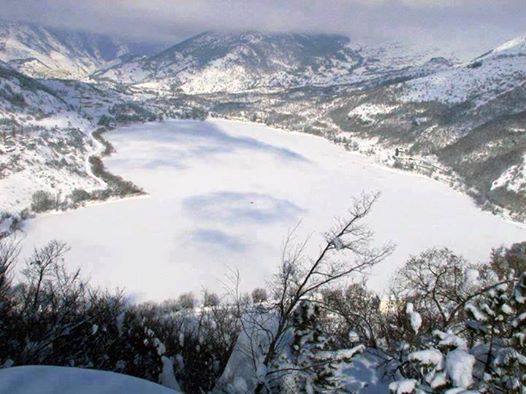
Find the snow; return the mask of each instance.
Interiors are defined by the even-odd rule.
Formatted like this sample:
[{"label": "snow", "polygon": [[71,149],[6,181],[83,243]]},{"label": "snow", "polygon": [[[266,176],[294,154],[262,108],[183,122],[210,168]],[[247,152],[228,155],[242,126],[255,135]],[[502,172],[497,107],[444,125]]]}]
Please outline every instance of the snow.
[{"label": "snow", "polygon": [[343,242],[340,237],[335,237],[332,241],[332,243],[336,249],[337,250],[342,250],[344,247],[345,246]]},{"label": "snow", "polygon": [[414,311],[414,307],[412,303],[408,303],[406,307],[406,313],[408,314],[410,321],[411,326],[414,332],[417,334],[420,328],[422,323],[422,319],[420,314],[419,313]]},{"label": "snow", "polygon": [[0,392],[12,394],[54,394],[58,393],[93,394],[173,394],[178,392],[157,384],[134,377],[110,372],[77,368],[42,366],[23,366],[0,369]]},{"label": "snow", "polygon": [[[263,362],[265,356],[265,352],[268,348],[271,340],[271,336],[276,332],[277,322],[276,315],[271,313],[262,313],[259,311],[247,312],[242,318],[241,326],[242,328],[232,352],[220,378],[217,380],[214,392],[234,394],[242,394],[254,391],[259,382],[263,381],[267,374],[267,370]],[[290,336],[285,336],[281,346],[285,346],[291,340]]]},{"label": "snow", "polygon": [[[124,83],[135,84],[134,88],[149,90],[155,88],[160,95],[170,95],[172,86],[178,86],[186,93],[193,94],[226,92],[235,93],[250,91],[270,92],[285,88],[308,86],[350,85],[358,83],[364,83],[388,76],[392,78],[410,75],[416,76],[423,75],[446,68],[446,64],[429,61],[438,55],[438,50],[423,50],[410,46],[391,42],[377,43],[367,40],[360,44],[340,42],[340,49],[327,56],[313,57],[312,62],[304,64],[301,59],[305,46],[297,41],[297,37],[285,34],[243,33],[216,33],[210,32],[194,38],[153,58],[134,59],[106,70],[102,70],[98,76]],[[203,57],[203,48],[210,49]]]},{"label": "snow", "polygon": [[498,178],[494,180],[491,186],[491,190],[494,190],[503,187],[508,190],[512,191],[516,193],[520,193],[526,191],[526,155],[524,155],[522,163],[514,165],[510,167],[501,174]]},{"label": "snow", "polygon": [[381,191],[382,195],[367,221],[376,234],[377,245],[390,241],[398,244],[394,254],[373,270],[369,283],[376,290],[382,291],[394,272],[407,258],[433,246],[446,246],[474,262],[486,260],[492,247],[524,240],[526,229],[477,208],[471,199],[429,178],[388,169],[375,165],[369,158],[348,152],[323,138],[272,129],[262,125],[221,120],[207,121],[171,121],[122,128],[106,135],[119,152],[104,161],[109,169],[145,189],[149,197],[91,206],[59,214],[42,215],[28,222],[26,228],[25,253],[55,238],[66,242],[72,247],[66,260],[71,268],[81,267],[94,285],[123,288],[137,300],[163,300],[190,291],[200,293],[204,286],[219,293],[225,290],[225,275],[233,269],[239,268],[242,290],[250,291],[268,281],[280,262],[283,242],[290,231],[300,223],[293,237],[299,242],[310,239],[305,252],[315,256],[324,239],[322,233],[334,227],[334,217],[344,217],[354,198],[364,191]]},{"label": "snow", "polygon": [[465,310],[470,312],[477,321],[486,321],[487,319],[486,315],[479,310],[476,306],[470,303],[469,303],[465,305]]},{"label": "snow", "polygon": [[172,358],[167,357],[162,355],[162,361],[163,365],[162,372],[160,377],[160,381],[163,386],[170,388],[177,391],[182,391],[176,379],[173,368],[174,363]]},{"label": "snow", "polygon": [[446,357],[446,370],[454,385],[463,388],[469,388],[473,383],[472,373],[475,362],[475,357],[461,349],[456,349],[449,352]]},{"label": "snow", "polygon": [[[39,190],[43,190],[55,196],[65,197],[77,188],[91,191],[101,186],[98,179],[88,176],[89,172],[82,172],[86,170],[84,154],[72,148],[64,152],[51,148],[45,143],[41,143],[38,136],[28,136],[23,143],[17,144],[14,150],[7,155],[0,156],[0,164],[9,165],[13,157],[17,158],[18,164],[24,168],[17,172],[7,172],[6,177],[0,180],[0,211],[13,212],[18,212],[30,206],[32,194]],[[52,140],[61,143],[68,142],[67,131],[53,131]],[[47,165],[50,160],[63,161],[67,164],[58,167]],[[26,149],[29,144],[34,144],[34,149]],[[4,147],[0,141],[0,150]]]},{"label": "snow", "polygon": [[389,387],[390,392],[392,392],[396,394],[406,394],[413,393],[416,387],[417,382],[413,379],[406,379],[408,380],[397,381],[390,384]]},{"label": "snow", "polygon": [[506,42],[492,51],[488,56],[495,55],[517,55],[526,54],[526,35],[522,35]]},{"label": "snow", "polygon": [[81,118],[78,113],[70,111],[62,112],[40,119],[29,120],[26,124],[43,127],[47,129],[60,128],[77,128],[83,130],[87,130],[91,129],[91,125],[89,121],[85,118]]},{"label": "snow", "polygon": [[521,86],[526,76],[526,46],[524,37],[520,37],[507,43],[484,56],[468,64],[464,64],[426,77],[412,80],[404,84],[404,91],[400,99],[405,102],[425,102],[436,101],[449,104],[456,104],[470,100],[478,106],[488,102],[497,96]]},{"label": "snow", "polygon": [[414,352],[409,354],[408,358],[412,361],[417,361],[422,364],[435,367],[438,367],[438,369],[442,369],[443,357],[442,353],[436,349],[429,349],[427,350],[423,350]]},{"label": "snow", "polygon": [[334,351],[322,351],[316,354],[316,359],[321,360],[350,360],[357,354],[361,353],[365,351],[365,345],[359,345],[349,349],[342,349]]},{"label": "snow", "polygon": [[450,332],[445,333],[438,330],[436,330],[432,333],[440,338],[439,347],[450,347],[459,348],[467,351],[467,345],[466,340]]},{"label": "snow", "polygon": [[473,268],[469,268],[465,270],[464,275],[464,281],[463,285],[464,289],[468,290],[473,288],[479,285],[480,283],[480,274],[478,270]]},{"label": "snow", "polygon": [[480,391],[466,390],[462,388],[453,388],[445,391],[444,394],[480,394]]},{"label": "snow", "polygon": [[10,232],[14,219],[13,217],[9,216],[4,218],[2,217],[0,217],[0,234],[6,233]]},{"label": "snow", "polygon": [[112,39],[106,38],[105,45],[99,46],[100,37],[88,34],[83,34],[80,40],[79,33],[69,34],[65,37],[43,27],[24,23],[1,21],[0,26],[0,60],[7,63],[12,62],[22,72],[28,75],[39,78],[65,78],[82,79],[92,72],[111,63],[102,56],[101,51],[114,49],[113,56],[115,60],[120,56],[130,52],[127,46]]},{"label": "snow", "polygon": [[358,106],[351,110],[348,114],[349,118],[355,116],[360,118],[363,122],[373,122],[376,116],[388,114],[392,112],[398,108],[397,105],[373,104],[369,103],[365,103]]},{"label": "snow", "polygon": [[372,352],[367,351],[355,356],[350,364],[343,364],[343,367],[337,372],[340,374],[346,390],[352,393],[369,394],[384,393],[388,392],[388,379],[383,379],[383,359],[377,356]]}]

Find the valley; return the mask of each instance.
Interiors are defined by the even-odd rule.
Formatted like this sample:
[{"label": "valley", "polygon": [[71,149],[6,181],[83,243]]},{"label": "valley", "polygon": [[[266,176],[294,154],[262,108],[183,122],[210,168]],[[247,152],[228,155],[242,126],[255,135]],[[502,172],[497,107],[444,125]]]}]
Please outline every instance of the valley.
[{"label": "valley", "polygon": [[[92,179],[90,167],[83,168],[86,157],[97,153],[97,146],[89,136],[93,131],[164,119],[204,119],[210,116],[262,123],[272,127],[322,136],[351,150],[373,157],[382,165],[419,173],[447,182],[450,186],[471,196],[482,209],[521,222],[526,218],[524,165],[526,134],[521,132],[526,114],[525,64],[526,60],[525,37],[518,37],[471,61],[461,62],[439,50],[423,50],[399,43],[356,43],[340,35],[272,34],[254,32],[236,33],[203,33],[154,54],[155,46],[145,48],[113,42],[112,51],[103,53],[103,36],[77,38],[84,45],[72,52],[61,33],[24,25],[8,24],[3,27],[5,40],[2,56],[7,63],[0,63],[0,108],[3,136],[0,142],[0,191],[4,197],[0,202],[1,215],[19,218],[31,215],[31,196],[42,189],[56,201],[56,210],[77,206],[75,192],[96,200],[125,195],[132,186],[123,189]],[[69,75],[67,80],[16,62],[44,45],[87,66],[81,76]],[[43,43],[31,49],[36,34]],[[71,63],[55,66],[67,70]],[[393,158],[395,151],[403,153]]]}]

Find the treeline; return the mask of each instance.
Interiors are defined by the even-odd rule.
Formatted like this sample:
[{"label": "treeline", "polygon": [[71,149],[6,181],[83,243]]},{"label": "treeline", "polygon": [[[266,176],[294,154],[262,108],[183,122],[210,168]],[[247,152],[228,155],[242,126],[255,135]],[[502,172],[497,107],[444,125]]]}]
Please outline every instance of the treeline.
[{"label": "treeline", "polygon": [[[231,293],[222,297],[206,291],[199,299],[189,293],[163,303],[130,304],[124,294],[93,289],[78,272],[65,270],[63,258],[68,246],[55,240],[37,251],[23,263],[18,260],[20,245],[11,238],[0,241],[0,364],[4,367],[29,364],[63,365],[114,371],[141,377],[173,387],[175,379],[187,393],[218,392],[348,392],[355,389],[348,386],[342,368],[364,351],[375,360],[392,393],[437,392],[459,393],[468,390],[491,393],[523,393],[526,377],[526,243],[494,250],[487,264],[472,264],[446,249],[432,249],[412,258],[396,273],[386,297],[382,298],[367,288],[364,273],[391,253],[392,245],[372,246],[372,232],[362,223],[376,197],[364,196],[355,203],[347,218],[326,235],[326,243],[318,257],[304,256],[302,246],[289,245],[277,273],[266,289],[255,289],[250,297],[234,287]],[[11,281],[14,264],[23,264],[21,279],[15,283]],[[340,281],[355,277],[351,284]]]}]

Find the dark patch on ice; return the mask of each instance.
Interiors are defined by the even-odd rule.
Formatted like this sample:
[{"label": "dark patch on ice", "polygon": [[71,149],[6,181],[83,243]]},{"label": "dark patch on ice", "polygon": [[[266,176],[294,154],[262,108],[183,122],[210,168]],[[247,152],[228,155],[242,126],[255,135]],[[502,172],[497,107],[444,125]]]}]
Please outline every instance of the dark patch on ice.
[{"label": "dark patch on ice", "polygon": [[210,220],[215,222],[236,223],[243,222],[266,223],[288,221],[297,218],[304,210],[288,200],[276,198],[269,195],[256,193],[224,192],[215,192],[202,195],[193,196],[188,198],[183,201],[183,208],[186,214],[205,220]]},{"label": "dark patch on ice", "polygon": [[[178,122],[174,124],[164,123],[144,134],[144,143],[148,144],[148,139],[157,142],[175,143],[181,147],[181,152],[177,152],[176,157],[172,157],[174,164],[183,159],[191,157],[205,157],[210,155],[230,153],[240,149],[270,153],[282,159],[305,162],[310,161],[302,155],[292,150],[285,148],[262,142],[254,138],[233,136],[226,133],[216,126],[208,123],[198,122]],[[162,165],[168,164],[168,160],[163,160]]]},{"label": "dark patch on ice", "polygon": [[239,252],[246,250],[246,245],[241,241],[237,238],[229,235],[224,232],[217,230],[202,229],[198,229],[193,232],[191,236],[192,241],[197,242],[202,244],[206,244],[210,246],[219,247],[230,251]]}]

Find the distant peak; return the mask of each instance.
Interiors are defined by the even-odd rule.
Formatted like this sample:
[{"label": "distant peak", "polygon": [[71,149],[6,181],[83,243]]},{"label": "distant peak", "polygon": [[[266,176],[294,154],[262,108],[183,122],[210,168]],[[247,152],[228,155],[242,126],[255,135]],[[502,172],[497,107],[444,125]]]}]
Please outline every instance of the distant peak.
[{"label": "distant peak", "polygon": [[492,51],[494,53],[508,53],[513,52],[514,54],[519,53],[526,54],[526,34],[510,40],[506,42]]}]

